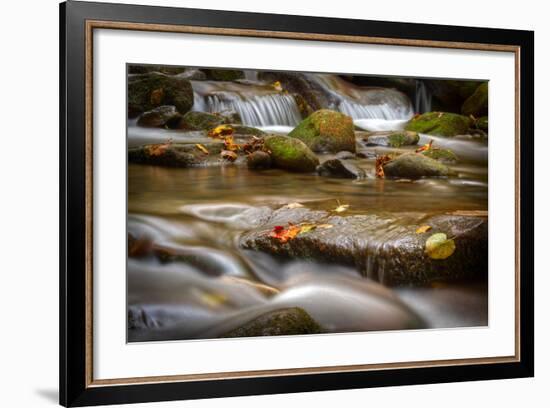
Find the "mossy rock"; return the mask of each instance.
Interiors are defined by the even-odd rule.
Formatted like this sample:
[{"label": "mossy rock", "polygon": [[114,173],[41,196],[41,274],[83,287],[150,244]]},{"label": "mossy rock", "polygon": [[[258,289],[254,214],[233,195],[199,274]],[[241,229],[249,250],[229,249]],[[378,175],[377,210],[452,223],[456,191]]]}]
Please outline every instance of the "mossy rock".
[{"label": "mossy rock", "polygon": [[448,149],[431,148],[420,153],[425,156],[439,161],[443,163],[456,163],[458,160],[458,158],[454,152]]},{"label": "mossy rock", "polygon": [[209,154],[207,155],[194,144],[184,144],[174,143],[146,145],[128,149],[128,162],[131,163],[170,167],[184,167],[204,166],[210,164],[222,164],[218,157],[224,146],[222,142],[215,142],[203,145],[208,150]]},{"label": "mossy rock", "polygon": [[488,113],[488,82],[485,82],[478,86],[474,93],[466,99],[463,105],[461,110],[462,114],[467,116],[472,115],[476,117],[482,116],[486,116]]},{"label": "mossy rock", "polygon": [[206,69],[204,71],[209,79],[217,81],[232,81],[240,79],[244,79],[245,76],[243,70],[219,69]]},{"label": "mossy rock", "polygon": [[302,140],[312,151],[319,152],[329,152],[336,153],[343,150],[354,152],[356,151],[356,146],[353,121],[350,116],[331,110],[323,109],[315,112],[305,119],[295,128],[290,132],[288,136]]},{"label": "mossy rock", "polygon": [[186,113],[175,127],[179,129],[194,131],[203,130],[208,130],[225,123],[225,118],[219,115],[214,114],[205,112],[193,111]]},{"label": "mossy rock", "polygon": [[322,333],[323,331],[320,325],[304,310],[298,307],[283,309],[266,313],[241,326],[226,333],[220,337],[245,337],[268,336],[286,335],[315,334]]},{"label": "mossy rock", "polygon": [[419,140],[419,136],[417,132],[411,131],[401,131],[399,132],[385,132],[369,134],[366,140],[367,144],[368,145],[385,146],[398,148],[399,147],[407,145],[416,145]]},{"label": "mossy rock", "polygon": [[408,122],[405,129],[409,131],[414,131],[419,133],[449,137],[462,134],[466,134],[472,124],[471,118],[461,115],[445,112],[430,112],[415,117]]},{"label": "mossy rock", "polygon": [[226,124],[242,124],[242,120],[241,116],[238,111],[230,110],[225,110],[220,112],[216,112],[216,114],[224,118]]},{"label": "mossy rock", "polygon": [[190,82],[186,79],[173,76],[169,76],[159,73],[149,73],[130,80],[128,84],[128,112],[129,116],[135,116],[139,113],[149,111],[157,107],[164,105],[173,105],[179,113],[184,114],[191,110],[193,103],[193,90]]},{"label": "mossy rock", "polygon": [[176,120],[181,117],[174,106],[165,106],[160,106],[144,113],[139,117],[137,124],[144,127],[161,127],[165,126],[168,122]]},{"label": "mossy rock", "polygon": [[359,167],[351,163],[346,162],[342,160],[336,158],[334,159],[327,160],[317,167],[317,172],[320,176],[329,177],[340,178],[361,179],[366,177],[365,171]]},{"label": "mossy rock", "polygon": [[230,126],[233,128],[235,135],[251,135],[259,137],[267,135],[266,134],[266,133],[259,129],[254,127],[243,125],[239,125],[231,124]]},{"label": "mossy rock", "polygon": [[488,132],[489,128],[489,121],[487,116],[483,116],[477,119],[476,118],[475,124],[474,124],[476,128],[485,131],[483,132]]},{"label": "mossy rock", "polygon": [[276,167],[287,170],[299,172],[313,172],[319,164],[319,161],[315,154],[311,151],[305,143],[297,139],[278,135],[265,137],[264,147],[270,151],[272,164]]},{"label": "mossy rock", "polygon": [[423,81],[432,96],[432,110],[438,110],[459,113],[464,102],[476,89],[481,83],[481,81],[461,80],[447,80],[425,79]]},{"label": "mossy rock", "polygon": [[384,165],[384,173],[386,177],[395,178],[400,178],[417,179],[423,177],[442,177],[450,175],[451,171],[448,167],[436,160],[421,154],[413,153],[408,153],[397,157]]}]

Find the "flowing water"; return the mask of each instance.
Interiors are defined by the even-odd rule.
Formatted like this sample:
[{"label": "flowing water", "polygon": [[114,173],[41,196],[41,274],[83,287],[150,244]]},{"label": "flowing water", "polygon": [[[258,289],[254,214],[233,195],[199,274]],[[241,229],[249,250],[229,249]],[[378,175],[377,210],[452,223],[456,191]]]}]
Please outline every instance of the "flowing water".
[{"label": "flowing water", "polygon": [[[312,209],[331,209],[339,202],[350,205],[350,214],[382,214],[389,219],[388,229],[380,232],[380,241],[403,221],[403,215],[420,216],[459,210],[487,210],[487,143],[467,136],[450,139],[422,136],[420,144],[432,138],[439,146],[453,149],[461,160],[454,168],[459,176],[447,179],[422,179],[412,183],[374,178],[374,153],[383,153],[387,148],[360,147],[367,158],[350,160],[367,171],[368,177],[362,180],[336,179],[276,170],[253,172],[242,166],[229,166],[180,169],[128,164],[128,232],[136,237],[147,236],[157,245],[187,254],[188,262],[164,263],[153,257],[128,260],[128,309],[131,322],[129,341],[190,339],[216,337],[264,313],[287,307],[302,307],[329,332],[341,332],[393,329],[414,314],[429,328],[487,325],[487,285],[482,283],[445,284],[432,287],[387,288],[366,278],[353,267],[301,259],[281,259],[259,252],[240,249],[238,239],[243,232],[261,225],[271,210],[286,204],[298,202]],[[247,80],[240,83],[193,81],[197,110],[215,111],[228,108],[239,111],[245,123],[258,126],[271,132],[286,134],[300,119],[291,96],[274,93],[270,87],[257,82],[254,76],[247,74]],[[326,88],[339,95],[339,109],[349,114],[364,128],[400,128],[412,113],[412,103],[388,90],[380,90],[374,95],[341,84],[332,77],[319,78]],[[128,146],[172,140],[200,143],[209,141],[203,133],[140,128],[129,122]],[[321,162],[332,155],[320,155]],[[346,105],[350,99],[359,105]]]}]

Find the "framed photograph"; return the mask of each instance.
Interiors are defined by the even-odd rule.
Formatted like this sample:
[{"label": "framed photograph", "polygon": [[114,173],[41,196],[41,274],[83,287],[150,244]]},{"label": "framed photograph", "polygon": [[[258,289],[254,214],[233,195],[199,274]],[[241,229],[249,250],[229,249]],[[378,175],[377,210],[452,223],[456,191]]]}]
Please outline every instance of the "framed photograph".
[{"label": "framed photograph", "polygon": [[533,320],[533,156],[534,33],[525,31],[109,4],[70,1],[61,4],[60,141],[61,224],[60,281],[60,404],[78,406],[522,377],[534,375]]}]

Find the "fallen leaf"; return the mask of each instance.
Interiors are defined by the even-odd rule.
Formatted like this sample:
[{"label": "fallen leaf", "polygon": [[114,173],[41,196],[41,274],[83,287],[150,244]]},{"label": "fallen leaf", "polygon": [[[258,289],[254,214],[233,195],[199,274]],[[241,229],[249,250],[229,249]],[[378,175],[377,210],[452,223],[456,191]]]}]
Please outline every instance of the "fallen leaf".
[{"label": "fallen leaf", "polygon": [[422,234],[430,230],[432,227],[428,225],[424,225],[419,227],[416,229],[416,234]]},{"label": "fallen leaf", "polygon": [[154,144],[147,147],[147,154],[150,156],[162,156],[171,145],[172,143],[172,139],[169,139],[167,143],[161,144]]},{"label": "fallen leaf", "polygon": [[209,151],[201,144],[195,144],[196,147],[205,154],[208,155],[209,155]]},{"label": "fallen leaf", "polygon": [[439,112],[438,117],[439,118],[441,118],[442,117],[444,113],[443,112]]},{"label": "fallen leaf", "polygon": [[453,239],[447,239],[447,235],[443,233],[436,233],[429,237],[426,242],[425,247],[425,251],[428,256],[433,259],[440,260],[446,259],[453,254],[456,248],[455,243]]},{"label": "fallen leaf", "polygon": [[426,144],[415,150],[416,154],[417,153],[425,151],[432,149],[433,139],[429,141],[430,142]]},{"label": "fallen leaf", "polygon": [[287,209],[292,209],[305,207],[301,204],[296,202],[294,203],[290,203],[282,207],[282,208]]},{"label": "fallen leaf", "polygon": [[330,224],[320,224],[315,227],[317,228],[324,229],[328,229],[333,228],[334,225]]},{"label": "fallen leaf", "polygon": [[223,136],[231,135],[234,133],[234,129],[231,126],[227,125],[220,125],[208,131],[208,136],[214,138],[220,138]]},{"label": "fallen leaf", "polygon": [[283,226],[277,226],[270,232],[269,236],[273,238],[278,239],[281,243],[285,243],[294,238],[300,233],[302,227],[289,224],[289,226],[286,230]]},{"label": "fallen leaf", "polygon": [[280,81],[275,81],[272,85],[272,87],[278,91],[282,91],[283,89],[281,84]]},{"label": "fallen leaf", "polygon": [[349,207],[350,206],[346,204],[344,205],[340,205],[333,210],[335,212],[340,213],[346,211]]},{"label": "fallen leaf", "polygon": [[164,90],[163,88],[160,88],[153,90],[150,95],[150,103],[153,105],[160,105],[163,100],[164,96]]},{"label": "fallen leaf", "polygon": [[388,155],[382,155],[376,157],[375,168],[376,177],[379,178],[384,178],[385,176],[383,166],[387,163],[392,160],[390,156]]},{"label": "fallen leaf", "polygon": [[222,150],[220,154],[223,159],[233,162],[234,161],[237,159],[237,155],[235,152],[228,150]]},{"label": "fallen leaf", "polygon": [[228,135],[223,138],[224,142],[225,149],[231,151],[236,151],[240,149],[240,146],[234,142],[233,136],[232,135]]},{"label": "fallen leaf", "polygon": [[318,227],[314,224],[304,224],[300,225],[300,234],[305,233],[307,233],[317,228]]}]

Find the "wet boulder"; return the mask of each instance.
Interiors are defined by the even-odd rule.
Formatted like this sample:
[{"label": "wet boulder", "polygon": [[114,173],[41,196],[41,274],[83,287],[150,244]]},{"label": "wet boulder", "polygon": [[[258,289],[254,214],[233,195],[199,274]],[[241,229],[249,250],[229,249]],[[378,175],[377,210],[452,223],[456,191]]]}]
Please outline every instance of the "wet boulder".
[{"label": "wet boulder", "polygon": [[476,129],[482,130],[483,131],[487,133],[489,129],[489,124],[488,117],[486,116],[482,116],[476,120],[474,126],[475,124]]},{"label": "wet boulder", "polygon": [[322,333],[323,329],[303,308],[294,307],[268,312],[220,336],[228,338],[233,337],[245,337],[268,336],[286,335],[315,334]]},{"label": "wet boulder", "polygon": [[[313,211],[306,208],[287,209],[283,208],[275,211],[264,225],[242,234],[239,240],[240,246],[246,249],[261,251],[285,259],[306,259],[337,264],[353,266],[365,276],[386,285],[423,285],[438,281],[452,281],[466,278],[483,280],[487,278],[488,225],[486,217],[448,214],[429,216],[417,213],[375,214],[339,216],[322,211]],[[436,233],[444,233],[449,237],[454,237],[455,249],[454,253],[445,259],[432,259],[425,252],[427,238]],[[283,243],[266,233],[278,225],[288,225],[288,221],[296,225],[302,224],[325,226],[310,229]],[[425,225],[431,226],[427,233],[417,233],[418,228]]]},{"label": "wet boulder", "polygon": [[353,121],[350,117],[342,113],[326,109],[322,109],[315,112],[305,119],[295,128],[290,132],[288,136],[301,140],[314,152],[329,152],[336,153],[343,150],[354,152],[356,151],[356,146]]},{"label": "wet boulder", "polygon": [[462,114],[468,116],[472,115],[475,117],[486,116],[488,113],[488,82],[484,82],[476,88],[473,94],[466,99],[463,104],[461,110]]},{"label": "wet boulder", "polygon": [[267,134],[260,129],[254,127],[243,125],[236,124],[232,124],[231,127],[233,131],[236,136],[252,136],[261,137],[266,135]]},{"label": "wet boulder", "polygon": [[414,131],[420,133],[449,137],[463,134],[467,134],[472,122],[471,118],[461,115],[445,112],[430,112],[415,117],[407,123],[405,129],[410,131]]},{"label": "wet boulder", "polygon": [[369,134],[365,140],[367,145],[374,146],[382,146],[393,147],[397,148],[402,146],[411,145],[416,145],[419,140],[419,136],[417,132],[411,131],[401,131],[397,132],[378,132]]},{"label": "wet boulder", "polygon": [[237,111],[231,110],[223,110],[225,111],[217,112],[217,115],[221,116],[227,124],[242,124],[242,120],[241,116]]},{"label": "wet boulder", "polygon": [[432,109],[459,113],[464,102],[476,89],[481,83],[481,81],[461,80],[452,80],[424,79],[423,82],[428,92],[432,97]]},{"label": "wet boulder", "polygon": [[343,178],[358,179],[365,178],[366,174],[364,170],[357,166],[351,163],[343,161],[339,159],[331,159],[325,161],[317,167],[317,173],[322,176],[327,177]]},{"label": "wet boulder", "polygon": [[271,156],[267,153],[263,151],[259,150],[253,152],[247,156],[247,165],[249,169],[256,170],[260,170],[267,169],[271,168]]},{"label": "wet boulder", "polygon": [[173,105],[179,113],[184,114],[193,108],[193,90],[189,80],[175,76],[171,76],[156,72],[146,74],[137,76],[129,79],[128,88],[128,113],[131,118],[142,112],[146,112],[163,105]]},{"label": "wet boulder", "polygon": [[264,146],[270,153],[273,166],[279,168],[292,171],[301,172],[313,172],[319,163],[319,161],[315,154],[311,151],[305,143],[297,139],[285,136],[273,135],[265,138]]},{"label": "wet boulder", "polygon": [[222,142],[211,142],[202,146],[208,150],[208,155],[194,144],[170,143],[146,145],[128,149],[128,163],[145,164],[169,167],[188,167],[214,165],[220,165],[225,162],[220,158],[220,154],[224,147]]},{"label": "wet boulder", "polygon": [[452,150],[448,149],[432,148],[421,152],[422,155],[431,158],[440,162],[450,164],[458,162],[458,158]]},{"label": "wet boulder", "polygon": [[180,115],[174,106],[163,105],[146,112],[141,115],[138,120],[137,125],[145,127],[163,127],[172,121],[180,119]]},{"label": "wet boulder", "polygon": [[450,169],[445,165],[434,159],[418,153],[406,153],[390,161],[384,165],[384,173],[386,177],[395,178],[402,178],[417,179],[423,177],[442,177],[449,176],[451,173]]},{"label": "wet boulder", "polygon": [[208,130],[225,123],[225,120],[222,116],[210,113],[196,111],[192,111],[185,114],[177,124],[175,128],[189,131]]}]

